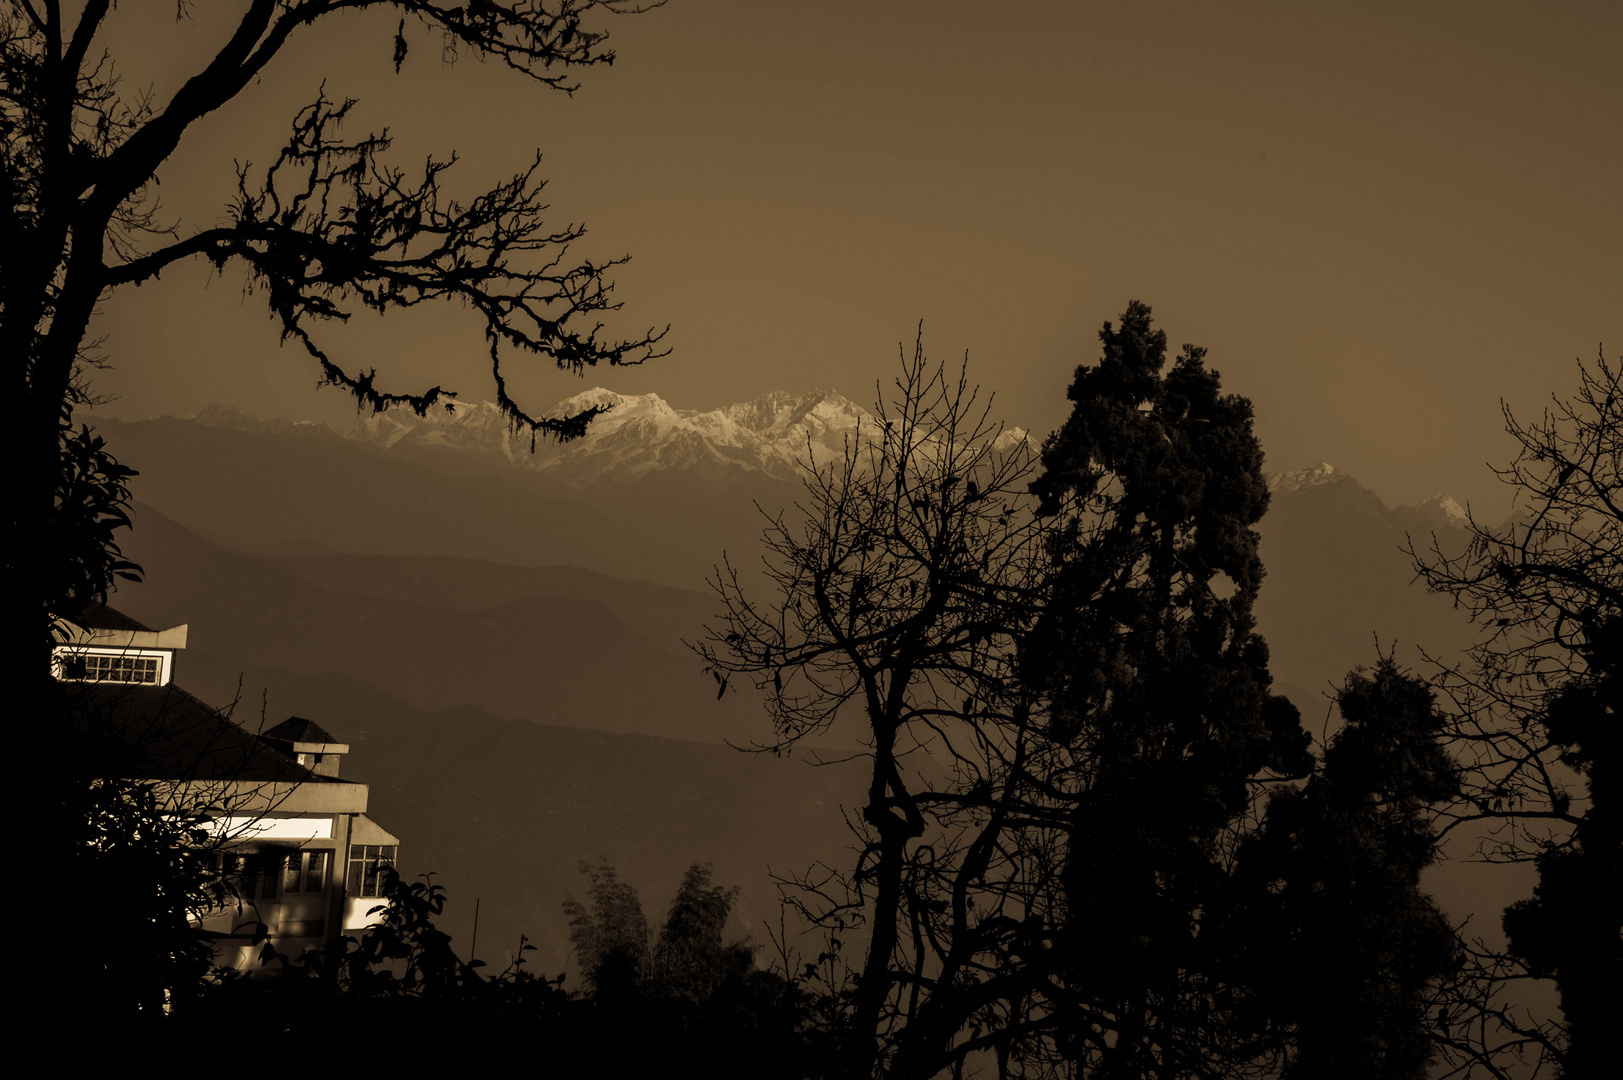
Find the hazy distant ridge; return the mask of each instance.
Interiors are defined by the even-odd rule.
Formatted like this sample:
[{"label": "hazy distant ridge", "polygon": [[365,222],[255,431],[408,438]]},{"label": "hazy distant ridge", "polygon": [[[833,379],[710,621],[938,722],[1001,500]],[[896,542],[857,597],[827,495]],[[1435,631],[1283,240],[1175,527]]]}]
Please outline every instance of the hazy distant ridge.
[{"label": "hazy distant ridge", "polygon": [[[369,419],[345,440],[316,425],[259,421],[240,410],[213,407],[190,423],[172,420],[108,426],[109,438],[142,474],[135,490],[189,527],[230,547],[269,554],[321,553],[475,558],[515,567],[572,564],[606,574],[699,590],[725,550],[734,566],[757,567],[763,521],[757,503],[770,514],[790,508],[801,493],[792,461],[810,443],[815,453],[832,455],[873,416],[834,392],[776,393],[707,411],[677,411],[655,395],[626,396],[592,389],[559,407],[614,404],[585,438],[566,445],[542,444],[534,462],[491,405],[461,408],[456,415],[391,412]],[[1450,652],[1465,640],[1465,620],[1445,601],[1413,585],[1406,538],[1426,549],[1434,532],[1448,549],[1464,548],[1463,510],[1448,496],[1394,509],[1349,475],[1324,463],[1268,476],[1273,504],[1260,526],[1267,577],[1256,609],[1281,681],[1305,689],[1311,699],[1354,664],[1373,662],[1377,638],[1384,650],[1396,642],[1413,663],[1415,645]],[[491,700],[484,707],[518,716]]]},{"label": "hazy distant ridge", "polygon": [[1315,466],[1290,471],[1266,473],[1266,479],[1270,493],[1275,499],[1296,496],[1317,488],[1338,488],[1345,492],[1345,498],[1381,518],[1390,518],[1393,524],[1404,529],[1425,531],[1433,529],[1460,528],[1468,522],[1467,510],[1448,494],[1440,493],[1417,505],[1406,505],[1391,509],[1373,493],[1359,485],[1355,479],[1325,461]]}]

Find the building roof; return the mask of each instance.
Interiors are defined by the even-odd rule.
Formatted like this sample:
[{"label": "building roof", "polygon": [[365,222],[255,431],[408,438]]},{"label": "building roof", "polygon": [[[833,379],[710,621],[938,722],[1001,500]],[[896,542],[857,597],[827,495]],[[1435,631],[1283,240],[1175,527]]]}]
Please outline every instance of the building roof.
[{"label": "building roof", "polygon": [[105,605],[91,601],[77,619],[57,619],[54,628],[54,639],[58,645],[129,649],[153,648],[173,650],[186,648],[188,629],[186,623],[157,631]]},{"label": "building roof", "polygon": [[86,606],[80,617],[79,623],[87,629],[94,629],[121,631],[154,632],[151,628],[110,607],[92,600]]},{"label": "building roof", "polygon": [[64,719],[84,741],[81,764],[94,770],[94,774],[144,780],[345,784],[337,778],[318,775],[304,767],[269,742],[235,723],[226,715],[174,685],[161,686],[97,683],[61,684]]},{"label": "building roof", "polygon": [[336,744],[341,742],[314,721],[296,716],[292,716],[262,734],[263,738],[291,743]]}]

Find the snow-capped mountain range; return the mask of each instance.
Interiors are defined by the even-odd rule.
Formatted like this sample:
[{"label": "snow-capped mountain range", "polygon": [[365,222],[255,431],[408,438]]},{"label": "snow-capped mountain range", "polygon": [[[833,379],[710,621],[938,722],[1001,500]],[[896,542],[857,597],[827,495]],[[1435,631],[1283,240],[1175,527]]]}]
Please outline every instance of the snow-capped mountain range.
[{"label": "snow-capped mountain range", "polygon": [[1345,474],[1338,472],[1330,463],[1322,462],[1313,467],[1281,472],[1272,472],[1265,474],[1269,490],[1274,496],[1288,495],[1309,488],[1338,481],[1344,478]]},{"label": "snow-capped mountain range", "polygon": [[810,449],[820,461],[842,454],[845,442],[870,415],[832,390],[799,395],[778,393],[708,411],[676,410],[656,394],[626,395],[595,388],[560,402],[548,415],[570,415],[592,407],[609,406],[580,439],[567,443],[538,439],[532,454],[529,434],[516,434],[493,402],[458,405],[452,413],[436,409],[423,418],[399,409],[364,419],[353,437],[384,448],[429,447],[501,455],[514,466],[557,475],[574,483],[589,483],[606,477],[631,478],[670,468],[720,474],[736,469],[789,480],[798,475],[794,463]]},{"label": "snow-capped mountain range", "polygon": [[[139,471],[142,501],[217,545],[265,557],[331,555],[471,559],[502,567],[572,567],[618,580],[701,592],[721,561],[749,577],[762,565],[762,532],[802,496],[794,463],[809,443],[818,456],[841,453],[847,436],[865,430],[867,413],[835,394],[778,394],[709,411],[680,412],[652,395],[618,397],[586,437],[569,444],[541,443],[535,459],[488,405],[419,420],[408,413],[387,413],[342,437],[324,425],[260,420],[238,410],[214,406],[189,422],[170,417],[130,423],[104,419],[101,426],[122,461]],[[1458,554],[1470,540],[1459,506],[1445,495],[1395,510],[1351,476],[1324,463],[1270,477],[1273,504],[1258,525],[1267,577],[1256,614],[1270,644],[1276,678],[1302,689],[1307,703],[1355,664],[1373,662],[1376,637],[1387,651],[1393,641],[1457,651],[1469,642],[1469,627],[1448,601],[1415,585],[1411,550]],[[425,579],[412,588],[444,592],[424,562]],[[569,406],[593,404],[584,394]]]},{"label": "snow-capped mountain range", "polygon": [[[539,439],[532,450],[528,434],[515,434],[494,403],[458,405],[452,413],[434,409],[424,418],[400,409],[363,419],[353,438],[388,449],[430,448],[496,454],[518,467],[548,474],[575,485],[610,479],[633,479],[674,468],[705,477],[758,473],[777,480],[795,480],[806,457],[820,463],[840,459],[850,441],[878,429],[874,415],[834,391],[780,392],[706,411],[675,409],[656,394],[623,395],[596,387],[559,403],[548,415],[570,415],[592,407],[609,406],[580,439],[567,443]],[[1016,428],[1003,432],[999,445],[1026,440],[1026,432]]]},{"label": "snow-capped mountain range", "polygon": [[[675,471],[703,480],[755,476],[782,481],[797,481],[808,454],[818,463],[840,459],[849,441],[879,429],[873,414],[835,391],[816,390],[800,394],[779,391],[709,410],[678,410],[654,393],[627,395],[596,387],[559,402],[548,415],[570,415],[595,406],[608,406],[580,439],[561,444],[547,438],[535,441],[514,431],[493,402],[458,403],[452,413],[436,408],[422,418],[402,409],[363,418],[354,430],[342,436],[323,425],[283,419],[263,421],[237,408],[211,404],[193,419],[204,426],[314,438],[345,438],[383,450],[414,455],[448,452],[489,456],[575,487]],[[1407,528],[1432,529],[1465,525],[1468,515],[1458,502],[1442,492],[1418,505],[1389,508],[1348,474],[1323,461],[1312,467],[1266,474],[1269,489],[1276,499],[1291,499],[1311,492],[1338,493],[1379,517],[1391,517]],[[998,437],[998,448],[1033,441],[1025,430],[1011,426]]]},{"label": "snow-capped mountain range", "polygon": [[[1346,486],[1350,496],[1367,502],[1374,495],[1349,476],[1325,461],[1311,467],[1266,474],[1269,491],[1275,498],[1290,497],[1315,489],[1338,485]],[[1439,493],[1415,506],[1404,505],[1386,512],[1383,502],[1379,513],[1388,513],[1408,527],[1434,528],[1465,526],[1469,520],[1466,509],[1446,493]]]}]

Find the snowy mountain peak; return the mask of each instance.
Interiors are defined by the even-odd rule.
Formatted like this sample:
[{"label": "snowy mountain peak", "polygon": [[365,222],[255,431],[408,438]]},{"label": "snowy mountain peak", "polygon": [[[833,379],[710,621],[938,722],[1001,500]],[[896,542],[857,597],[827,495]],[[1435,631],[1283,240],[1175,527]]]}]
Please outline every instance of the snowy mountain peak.
[{"label": "snowy mountain peak", "polygon": [[1444,493],[1439,493],[1425,503],[1423,507],[1437,507],[1453,524],[1464,524],[1469,520],[1467,512],[1456,500]]},{"label": "snowy mountain peak", "polygon": [[1346,474],[1338,472],[1333,466],[1326,462],[1321,462],[1317,465],[1307,468],[1275,473],[1268,473],[1265,477],[1270,493],[1276,495],[1285,495],[1343,479],[1350,479]]},{"label": "snowy mountain peak", "polygon": [[576,414],[591,408],[604,408],[609,410],[593,424],[602,423],[611,415],[619,414],[618,423],[624,423],[631,418],[676,418],[677,412],[657,394],[626,395],[600,388],[594,388],[563,400],[546,413],[550,417],[559,417]]},{"label": "snowy mountain peak", "polygon": [[1453,498],[1442,492],[1416,506],[1401,506],[1394,513],[1409,522],[1424,528],[1453,527],[1463,527],[1469,524],[1469,516],[1466,510]]},{"label": "snowy mountain peak", "polygon": [[1364,488],[1350,476],[1324,461],[1315,466],[1285,472],[1265,474],[1269,490],[1275,498],[1296,496],[1312,491],[1323,490],[1324,494],[1344,507],[1361,507],[1363,511],[1396,523],[1401,528],[1424,531],[1467,526],[1469,520],[1468,513],[1456,500],[1442,492],[1420,504],[1389,509],[1374,493]]},{"label": "snowy mountain peak", "polygon": [[1034,454],[1040,452],[1041,447],[1036,441],[1032,439],[1026,429],[1016,426],[1011,426],[1004,429],[993,442],[993,451],[999,454],[1006,453],[1014,448],[1023,444],[1029,444],[1031,450]]},{"label": "snowy mountain peak", "polygon": [[843,453],[847,437],[872,420],[871,415],[833,390],[798,394],[776,392],[708,411],[676,409],[655,393],[635,395],[594,388],[559,402],[547,415],[565,416],[596,407],[605,407],[582,438],[563,445],[543,439],[532,454],[528,436],[515,436],[493,403],[458,404],[453,412],[434,410],[425,418],[397,410],[363,420],[354,437],[390,448],[436,448],[498,454],[517,467],[548,473],[571,483],[589,483],[611,474],[624,479],[669,469],[691,470],[706,475],[762,473],[783,480],[799,476],[798,463],[809,451],[820,461]]},{"label": "snowy mountain peak", "polygon": [[776,390],[749,402],[734,403],[717,410],[717,414],[746,429],[764,435],[773,434],[780,435],[794,428],[850,429],[870,414],[835,391],[816,390],[802,396]]}]

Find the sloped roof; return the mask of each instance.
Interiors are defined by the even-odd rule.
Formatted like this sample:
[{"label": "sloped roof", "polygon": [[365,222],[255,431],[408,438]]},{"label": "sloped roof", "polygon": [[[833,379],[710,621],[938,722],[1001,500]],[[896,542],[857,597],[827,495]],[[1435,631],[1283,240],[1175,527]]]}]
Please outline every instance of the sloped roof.
[{"label": "sloped roof", "polygon": [[61,720],[82,742],[75,750],[84,758],[78,763],[96,773],[140,780],[306,783],[342,783],[334,777],[318,776],[266,741],[177,686],[154,686],[96,683],[61,683]]},{"label": "sloped roof", "polygon": [[160,630],[154,630],[114,609],[102,604],[88,603],[76,619],[61,618],[56,620],[53,630],[53,643],[58,645],[98,647],[184,649],[186,645],[188,627],[184,624]]},{"label": "sloped roof", "polygon": [[340,744],[340,740],[328,732],[314,721],[296,716],[292,716],[262,734],[262,738],[293,743],[315,743]]},{"label": "sloped roof", "polygon": [[151,628],[118,611],[99,602],[90,601],[79,618],[84,628],[120,631],[154,632]]}]

